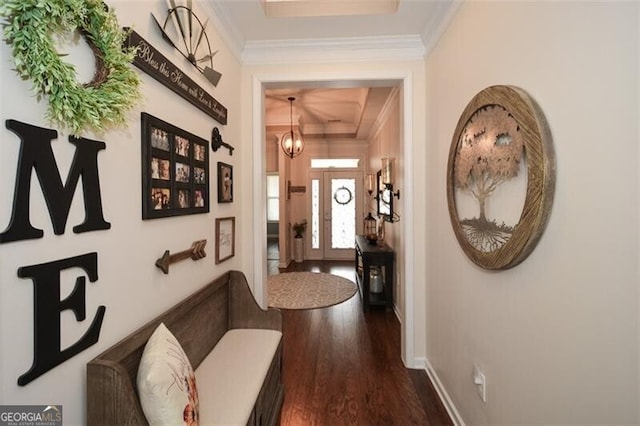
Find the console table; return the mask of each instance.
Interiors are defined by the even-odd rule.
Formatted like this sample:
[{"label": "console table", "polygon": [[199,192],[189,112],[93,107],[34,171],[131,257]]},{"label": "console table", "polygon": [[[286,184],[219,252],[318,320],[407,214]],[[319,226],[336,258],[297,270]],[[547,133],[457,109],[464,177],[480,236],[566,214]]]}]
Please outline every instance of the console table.
[{"label": "console table", "polygon": [[[395,253],[389,246],[380,247],[375,244],[371,244],[362,234],[355,237],[356,248],[355,253],[356,279],[359,293],[362,301],[363,309],[366,313],[373,306],[383,306],[389,309],[393,309],[393,290],[394,268]],[[372,266],[379,266],[383,279],[383,291],[380,293],[372,293],[370,290],[370,275]]]}]

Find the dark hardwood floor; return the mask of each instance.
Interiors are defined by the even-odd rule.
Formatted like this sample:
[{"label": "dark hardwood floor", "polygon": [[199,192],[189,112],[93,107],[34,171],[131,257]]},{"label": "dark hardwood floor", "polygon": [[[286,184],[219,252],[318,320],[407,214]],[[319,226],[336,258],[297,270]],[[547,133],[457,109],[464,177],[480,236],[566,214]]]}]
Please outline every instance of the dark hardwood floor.
[{"label": "dark hardwood floor", "polygon": [[[364,314],[357,293],[353,298],[335,306],[312,310],[283,310],[284,358],[284,374],[285,396],[280,425],[451,425],[452,423],[424,371],[405,369],[400,358],[400,323],[393,312],[380,309]],[[353,262],[306,261],[301,263],[293,263],[288,269],[280,272],[302,271],[325,272],[340,275],[355,281]],[[269,266],[269,274],[278,273],[277,267]]]}]

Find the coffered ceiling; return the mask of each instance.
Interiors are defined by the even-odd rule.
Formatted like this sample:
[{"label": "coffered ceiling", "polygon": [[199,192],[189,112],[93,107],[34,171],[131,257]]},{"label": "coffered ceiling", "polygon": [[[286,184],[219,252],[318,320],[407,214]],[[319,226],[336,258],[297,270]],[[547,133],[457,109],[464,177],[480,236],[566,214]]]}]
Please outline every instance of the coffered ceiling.
[{"label": "coffered ceiling", "polygon": [[353,0],[325,0],[321,1],[315,0],[260,0],[267,17],[297,17],[344,16],[391,14],[397,12],[399,0],[377,0],[373,1]]},{"label": "coffered ceiling", "polygon": [[[392,55],[399,50],[404,54],[425,54],[437,40],[457,7],[458,1],[450,0],[207,0],[207,4],[215,11],[214,24],[225,40],[242,60],[251,62],[274,60],[273,55],[262,56],[259,51],[268,45],[272,49],[280,49],[285,56],[287,51],[296,52],[299,61],[307,58],[301,52],[310,49],[314,52],[311,60],[322,53],[318,46],[339,46],[343,49],[356,49],[366,47],[369,54]],[[392,46],[391,51],[385,49]]]},{"label": "coffered ceiling", "polygon": [[[292,121],[294,125],[299,127],[305,139],[333,139],[366,141],[380,113],[389,99],[393,89],[392,87],[354,87],[352,88],[296,88],[270,89],[265,92],[265,118],[267,127],[277,131],[285,131],[289,129]],[[296,97],[291,105],[288,97]]]}]

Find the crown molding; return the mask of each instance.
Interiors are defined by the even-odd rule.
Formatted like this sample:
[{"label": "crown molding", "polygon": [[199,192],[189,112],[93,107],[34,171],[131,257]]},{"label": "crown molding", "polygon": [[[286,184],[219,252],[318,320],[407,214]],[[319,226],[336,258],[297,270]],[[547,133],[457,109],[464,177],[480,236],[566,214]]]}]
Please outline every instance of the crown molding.
[{"label": "crown molding", "polygon": [[316,39],[301,39],[250,41],[246,42],[242,56],[242,62],[249,65],[270,64],[309,63],[330,62],[392,60],[418,60],[424,58],[425,48],[420,35],[409,35],[405,36],[342,38]]},{"label": "crown molding", "polygon": [[389,117],[395,106],[400,106],[399,101],[400,91],[398,87],[393,87],[391,92],[387,98],[387,99],[370,131],[369,136],[371,140],[377,137]]},{"label": "crown molding", "polygon": [[220,36],[236,59],[240,62],[242,61],[242,54],[245,43],[245,39],[241,32],[233,22],[228,13],[227,9],[222,2],[214,1],[211,1],[203,3],[210,8],[211,12],[209,15],[211,22]]},{"label": "crown molding", "polygon": [[[421,35],[422,40],[425,47],[425,56],[428,55],[437,43],[444,33],[464,0],[454,0],[447,2],[442,2],[436,3],[436,12],[430,16],[430,20],[425,27],[425,31]],[[435,28],[430,31],[426,31],[427,28]]]}]

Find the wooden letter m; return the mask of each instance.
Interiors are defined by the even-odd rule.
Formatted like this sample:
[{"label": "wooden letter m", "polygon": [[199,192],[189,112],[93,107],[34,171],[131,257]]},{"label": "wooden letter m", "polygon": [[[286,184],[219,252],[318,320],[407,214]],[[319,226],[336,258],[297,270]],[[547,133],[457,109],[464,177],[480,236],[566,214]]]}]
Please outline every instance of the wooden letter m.
[{"label": "wooden letter m", "polygon": [[29,203],[32,171],[35,170],[45,199],[55,234],[59,235],[64,233],[74,193],[79,180],[82,179],[85,214],[85,222],[72,228],[74,233],[108,229],[112,226],[103,217],[97,159],[98,152],[106,148],[106,144],[103,142],[70,136],[69,140],[77,149],[65,184],[63,184],[51,146],[51,140],[58,138],[55,130],[42,128],[12,120],[6,120],[6,127],[18,135],[21,140],[16,179],[11,221],[7,229],[0,234],[0,243],[43,237],[43,231],[32,226],[30,222],[30,210]]}]

